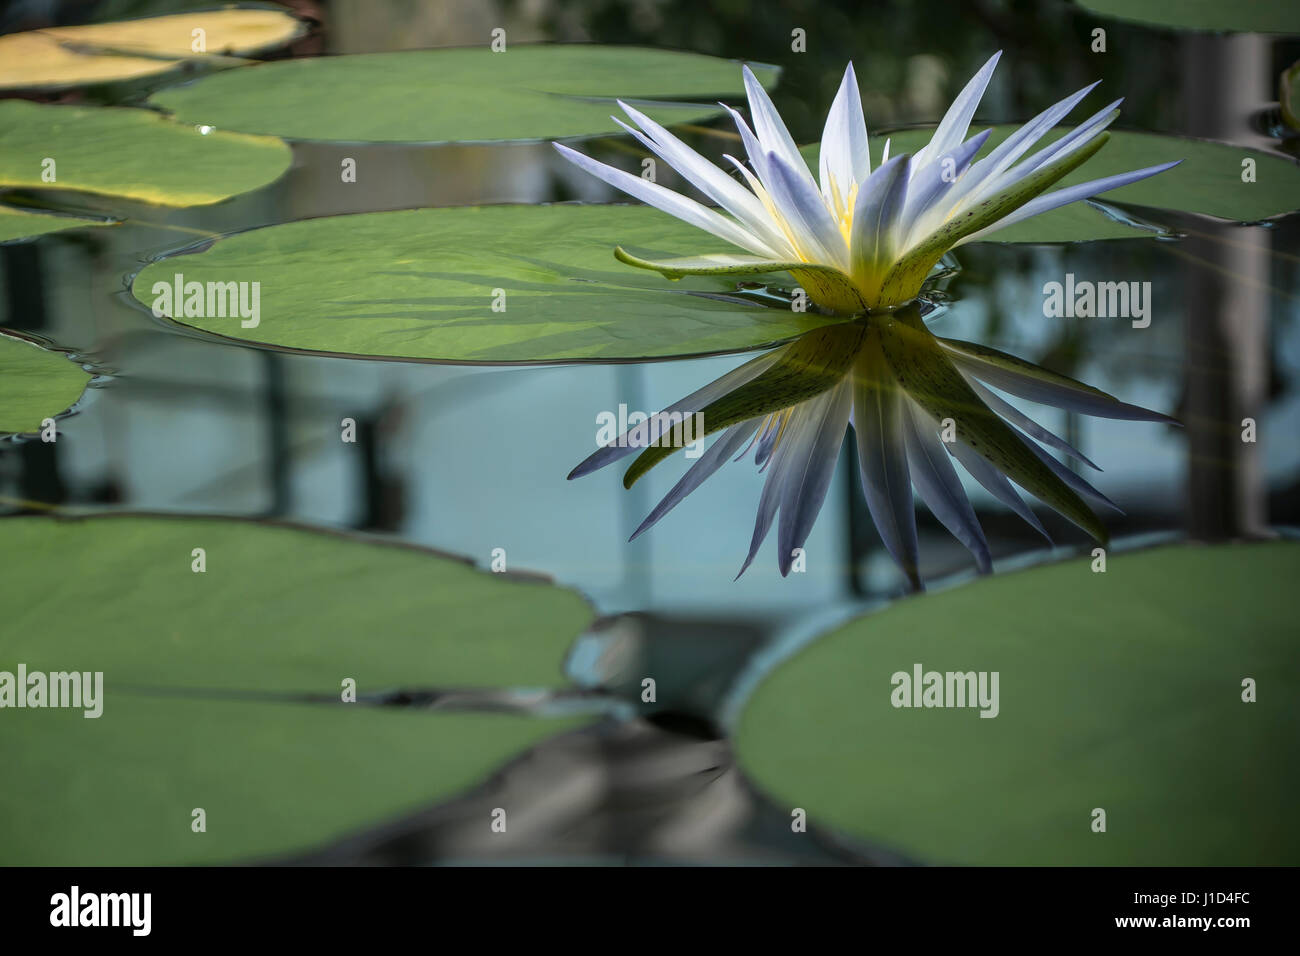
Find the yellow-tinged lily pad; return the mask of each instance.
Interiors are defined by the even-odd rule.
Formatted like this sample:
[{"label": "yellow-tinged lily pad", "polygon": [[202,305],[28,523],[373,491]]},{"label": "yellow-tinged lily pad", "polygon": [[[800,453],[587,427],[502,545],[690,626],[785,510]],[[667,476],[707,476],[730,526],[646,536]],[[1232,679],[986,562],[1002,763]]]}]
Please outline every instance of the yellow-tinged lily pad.
[{"label": "yellow-tinged lily pad", "polygon": [[98,24],[58,27],[0,36],[0,89],[52,89],[138,78],[165,73],[187,59],[216,55],[245,55],[283,45],[302,33],[306,25],[282,10],[232,8]]},{"label": "yellow-tinged lily pad", "polygon": [[[63,413],[78,401],[91,377],[88,373],[61,353],[48,350],[24,339],[0,333],[0,433],[33,433],[39,431],[44,420]],[[0,229],[5,221],[0,214]]]},{"label": "yellow-tinged lily pad", "polygon": [[204,129],[174,122],[149,110],[42,105],[19,100],[0,101],[0,186],[71,190],[122,197],[169,206],[209,205],[268,184],[288,170],[292,154],[287,144],[275,138]]},{"label": "yellow-tinged lily pad", "polygon": [[56,215],[8,207],[0,207],[0,242],[32,237],[66,229],[109,225],[113,223],[101,219],[89,219],[66,215]]}]

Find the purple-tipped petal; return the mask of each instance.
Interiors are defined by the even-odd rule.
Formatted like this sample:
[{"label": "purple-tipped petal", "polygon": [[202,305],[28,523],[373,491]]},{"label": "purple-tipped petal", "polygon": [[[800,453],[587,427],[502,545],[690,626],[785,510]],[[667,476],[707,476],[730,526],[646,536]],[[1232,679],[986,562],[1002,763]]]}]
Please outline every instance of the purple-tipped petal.
[{"label": "purple-tipped petal", "polygon": [[1070,488],[1082,497],[1111,509],[1120,514],[1124,514],[1122,509],[1088,482],[1045,451],[1032,440],[1023,434],[1018,434],[1025,445],[1059,478]]},{"label": "purple-tipped petal", "polygon": [[760,256],[775,256],[775,251],[733,220],[691,199],[655,183],[599,162],[560,143],[553,143],[554,148],[567,160],[612,186],[687,223]]},{"label": "purple-tipped petal", "polygon": [[787,576],[794,560],[793,552],[804,546],[823,504],[845,436],[851,404],[851,383],[847,380],[839,386],[812,400],[800,409],[805,414],[795,433],[787,435],[784,441],[791,443],[789,474],[783,475],[778,530],[778,563],[782,576]]},{"label": "purple-tipped petal", "polygon": [[646,131],[639,130],[615,117],[611,117],[644,146],[678,172],[694,186],[734,217],[748,230],[776,251],[787,251],[788,243],[773,227],[770,217],[760,200],[721,169],[703,157],[649,117],[619,100],[620,107]]},{"label": "purple-tipped petal", "polygon": [[1078,460],[1097,471],[1103,470],[1072,445],[1039,424],[972,377],[967,376],[967,380],[973,389],[991,409],[1011,424],[1038,441],[1056,449]]},{"label": "purple-tipped petal", "polygon": [[[751,381],[778,361],[784,350],[777,349],[746,363],[667,407],[645,422],[631,427],[616,439],[603,446],[574,468],[567,477],[571,480],[582,477],[634,453],[642,451],[660,437],[672,420],[659,416],[683,415],[694,414],[712,402]],[[629,440],[635,433],[636,443],[632,444]]]},{"label": "purple-tipped petal", "polygon": [[874,523],[883,543],[914,589],[920,589],[918,541],[904,427],[904,396],[881,358],[866,365],[863,376],[853,383],[854,424],[863,492]]},{"label": "purple-tipped petal", "polygon": [[953,192],[952,198],[974,200],[994,193],[1008,186],[1012,177],[1004,175],[1019,158],[1063,119],[1101,81],[1097,81],[1069,96],[1043,111],[1019,128],[1000,144],[984,159],[975,164]]},{"label": "purple-tipped petal", "polygon": [[724,431],[688,470],[653,510],[630,537],[630,542],[652,527],[688,495],[721,467],[735,450],[752,437],[760,421],[756,419],[730,427]]},{"label": "purple-tipped petal", "polygon": [[1056,141],[1050,144],[1022,161],[1015,169],[1017,175],[1029,172],[1075,149],[1082,147],[1088,141],[1108,128],[1118,116],[1118,108],[1123,101],[1122,97],[1112,102]]},{"label": "purple-tipped petal", "polygon": [[742,66],[742,72],[755,133],[765,152],[778,154],[787,166],[810,186],[816,189],[812,176],[784,122],[761,84],[747,66]]},{"label": "purple-tipped petal", "polygon": [[1177,421],[1169,416],[1120,401],[1109,394],[992,348],[958,340],[939,338],[939,342],[962,372],[998,389],[1028,400],[1096,417],[1125,420],[1158,422],[1177,425]]},{"label": "purple-tipped petal", "polygon": [[[758,551],[770,530],[780,502],[783,477],[785,471],[784,464],[788,459],[792,442],[783,441],[776,449],[770,460],[773,465],[764,483],[757,510],[755,524],[747,557],[736,577],[736,581],[741,577],[752,563]],[[794,412],[798,415],[799,409]]]},{"label": "purple-tipped petal", "polygon": [[824,265],[831,265],[845,272],[848,268],[849,253],[842,234],[811,178],[800,174],[776,153],[770,152],[766,155],[770,177],[766,184],[771,198],[784,219],[792,226],[798,240],[808,248],[796,250]]},{"label": "purple-tipped petal", "polygon": [[773,419],[769,425],[759,436],[755,453],[755,464],[761,469],[768,463],[775,447],[775,443],[781,432],[781,424],[780,419]]},{"label": "purple-tipped petal", "polygon": [[940,122],[929,144],[917,154],[918,163],[929,163],[937,156],[951,151],[965,139],[971,122],[995,70],[1002,51],[996,51],[966,85],[954,100]]},{"label": "purple-tipped petal", "polygon": [[1002,228],[1079,200],[1087,199],[1158,174],[1180,164],[1182,159],[1129,172],[1106,177],[1040,195],[991,225],[965,237],[960,244],[978,240]]},{"label": "purple-tipped petal", "polygon": [[1019,495],[1006,477],[976,451],[959,440],[946,445],[950,452],[980,485],[1042,535],[1051,544],[1051,539],[1040,521]]},{"label": "purple-tipped petal", "polygon": [[992,129],[982,131],[946,154],[938,154],[927,160],[926,166],[915,173],[909,182],[904,213],[905,226],[910,224],[934,205],[968,169],[974,157],[991,135]]},{"label": "purple-tipped petal", "polygon": [[903,426],[911,479],[923,501],[936,517],[971,553],[981,574],[991,573],[992,568],[991,555],[984,534],[955,469],[937,436],[933,422],[908,399],[903,404]]}]

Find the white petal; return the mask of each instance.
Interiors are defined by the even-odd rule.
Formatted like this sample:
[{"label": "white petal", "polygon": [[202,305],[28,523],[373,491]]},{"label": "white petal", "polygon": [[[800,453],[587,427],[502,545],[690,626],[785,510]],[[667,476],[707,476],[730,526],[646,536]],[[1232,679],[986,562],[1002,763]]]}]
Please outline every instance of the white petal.
[{"label": "white petal", "polygon": [[1013,428],[1017,436],[1028,449],[1064,484],[1081,497],[1123,515],[1123,510],[1109,498],[1076,473],[1048,453],[1026,435]]},{"label": "white petal", "polygon": [[731,115],[740,135],[748,157],[756,175],[760,181],[766,181],[767,175],[765,150],[744,119],[736,110],[724,104],[719,104]]},{"label": "white petal", "polygon": [[801,175],[776,153],[770,151],[766,158],[771,180],[767,184],[772,200],[791,231],[801,251],[809,260],[846,271],[848,267],[848,250],[842,234],[810,176]]},{"label": "white petal", "polygon": [[972,160],[990,136],[992,130],[986,130],[947,153],[935,155],[923,171],[913,173],[909,182],[902,226],[907,232],[907,237],[901,246],[906,247],[913,241],[931,233],[941,223],[925,214],[931,209],[944,207],[943,197],[968,169]]},{"label": "white petal", "polygon": [[[777,511],[784,482],[789,471],[787,464],[790,460],[791,450],[797,442],[790,440],[792,433],[784,437],[769,460],[772,466],[765,481],[758,505],[755,524],[748,554],[736,578],[740,577],[748,569],[769,532]],[[799,406],[794,409],[786,429],[797,430],[804,416],[804,406]]]},{"label": "white petal", "polygon": [[966,375],[967,382],[975,392],[994,412],[1031,437],[1080,461],[1097,471],[1102,471],[1099,467],[1076,448],[1035,421],[975,379],[973,375]]},{"label": "white petal", "polygon": [[935,432],[934,424],[913,401],[905,400],[903,420],[911,478],[919,495],[938,519],[974,555],[979,573],[989,573],[992,569],[991,555],[981,527],[959,478]]},{"label": "white petal", "polygon": [[962,372],[973,376],[987,384],[1018,397],[1095,417],[1123,420],[1152,421],[1178,425],[1175,419],[1157,412],[1125,403],[1102,391],[995,349],[954,339],[938,338],[938,342]]},{"label": "white petal", "polygon": [[979,453],[964,442],[959,440],[946,446],[951,454],[960,462],[970,475],[992,495],[1029,524],[1051,543],[1051,539],[1037,517],[1029,508],[1005,476]]},{"label": "white petal", "polygon": [[[569,480],[582,477],[636,452],[641,452],[674,424],[669,416],[675,413],[683,416],[696,413],[714,401],[751,381],[768,369],[782,356],[783,350],[777,349],[749,361],[698,390],[666,407],[642,423],[631,427],[617,438],[603,446],[573,469],[568,476]],[[628,439],[636,432],[636,443],[630,443]]]},{"label": "white petal", "polygon": [[988,85],[1001,55],[999,50],[988,60],[962,90],[949,108],[928,145],[916,153],[915,164],[917,168],[927,164],[937,157],[949,152],[965,140],[970,123]]},{"label": "white petal", "polygon": [[841,200],[846,201],[852,185],[864,181],[870,173],[870,161],[867,130],[854,69],[851,62],[846,69],[843,79],[827,117],[820,145],[819,163],[822,194],[828,206],[832,204],[831,179],[835,181]]},{"label": "white petal", "polygon": [[1091,197],[1155,175],[1179,164],[1180,160],[1102,178],[1040,195],[991,225],[964,238],[958,245],[981,239],[1002,228],[1070,203]]},{"label": "white petal", "polygon": [[613,186],[667,213],[758,255],[776,257],[775,250],[732,220],[690,199],[659,185],[596,161],[560,143],[554,143],[555,148],[569,161]]},{"label": "white petal", "polygon": [[1013,163],[1056,125],[1097,85],[1100,80],[1080,90],[1045,110],[1026,123],[991,152],[989,156],[975,164],[950,195],[954,208],[992,194],[1010,185],[1028,171],[1012,176],[1003,175]]},{"label": "white petal", "polygon": [[[798,173],[815,187],[811,174],[787,128],[765,90],[746,65],[742,70],[755,132],[765,152],[778,154],[791,171]],[[766,176],[760,173],[760,177],[766,185]]]},{"label": "white petal", "polygon": [[789,574],[794,558],[794,551],[804,546],[824,502],[845,437],[852,400],[850,379],[846,378],[841,384],[807,403],[807,418],[799,424],[799,432],[783,439],[797,444],[790,452],[788,474],[782,474],[778,529],[778,566],[783,577]]},{"label": "white petal", "polygon": [[893,257],[899,238],[901,218],[904,211],[910,173],[910,158],[906,152],[879,166],[859,189],[854,212],[851,237],[851,273],[856,279],[865,276]]},{"label": "white petal", "polygon": [[[918,548],[914,503],[906,450],[903,416],[906,399],[901,388],[889,372],[881,355],[865,370],[869,374],[853,382],[854,424],[862,487],[869,511],[882,541],[895,561],[905,572],[913,588],[919,589]],[[879,354],[879,344],[873,346]]]},{"label": "white petal", "polygon": [[641,132],[614,118],[625,129],[711,199],[730,213],[744,226],[769,245],[782,241],[761,202],[755,195],[649,117],[620,101],[620,105],[646,132]]},{"label": "white petal", "polygon": [[1029,172],[1040,167],[1053,160],[1085,145],[1094,137],[1104,131],[1117,117],[1118,106],[1123,102],[1123,97],[1113,102],[1058,140],[1030,156],[1011,171],[1017,175]]},{"label": "white petal", "polygon": [[688,470],[646,518],[628,540],[634,540],[644,532],[648,530],[724,464],[733,453],[754,435],[759,423],[758,418],[732,426],[721,434],[709,448]]}]

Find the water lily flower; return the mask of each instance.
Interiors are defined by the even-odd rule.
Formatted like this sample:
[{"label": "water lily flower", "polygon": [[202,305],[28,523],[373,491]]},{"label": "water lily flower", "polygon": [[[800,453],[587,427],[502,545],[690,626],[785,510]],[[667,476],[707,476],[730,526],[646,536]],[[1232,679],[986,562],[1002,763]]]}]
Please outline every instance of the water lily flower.
[{"label": "water lily flower", "polygon": [[720,208],[712,208],[662,186],[594,160],[560,143],[554,145],[567,160],[623,191],[744,250],[746,254],[711,254],[655,261],[641,259],[618,247],[614,255],[627,264],[659,271],[667,277],[790,272],[819,307],[845,315],[892,309],[915,298],[934,265],[952,248],[1038,214],[1158,174],[1177,163],[1165,163],[1053,191],[1046,191],[1103,147],[1121,99],[1111,103],[1054,142],[1030,152],[1097,84],[1089,85],[1034,117],[979,160],[974,159],[991,132],[965,137],[1001,53],[990,58],[956,98],[924,149],[890,158],[887,141],[879,164],[873,171],[856,75],[849,63],[827,118],[820,146],[818,182],[765,91],[747,66],[743,70],[753,128],[729,106],[748,157],[748,165],[729,155],[724,158],[744,178],[742,183],[686,145],[661,125],[621,100],[619,105],[636,126],[614,120]]},{"label": "water lily flower", "polygon": [[823,327],[748,362],[607,443],[573,470],[572,480],[640,451],[623,478],[627,488],[686,441],[685,427],[700,415],[707,433],[722,432],[635,531],[633,539],[653,526],[734,455],[737,461],[752,449],[755,462],[767,471],[743,575],[776,522],[779,570],[788,575],[798,549],[803,548],[824,500],[848,424],[855,432],[863,492],[881,539],[914,588],[920,588],[913,486],[941,523],[972,552],[981,574],[991,570],[990,549],[950,458],[955,459],[984,489],[1047,537],[1042,525],[1012,485],[1012,481],[1105,544],[1107,531],[1089,503],[1120,511],[1112,501],[1047,451],[1051,448],[1096,469],[1086,456],[995,393],[990,387],[1026,399],[1096,417],[1177,423],[1166,416],[1122,402],[1106,393],[1000,351],[963,341],[936,337],[926,328],[918,303],[889,313]]}]

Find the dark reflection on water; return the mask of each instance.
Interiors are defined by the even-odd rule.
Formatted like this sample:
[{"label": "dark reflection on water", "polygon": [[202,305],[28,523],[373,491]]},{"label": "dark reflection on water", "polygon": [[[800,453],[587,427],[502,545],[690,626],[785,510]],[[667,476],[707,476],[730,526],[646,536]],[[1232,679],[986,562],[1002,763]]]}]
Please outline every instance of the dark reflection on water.
[{"label": "dark reflection on water", "polygon": [[[722,733],[732,692],[774,648],[900,592],[903,580],[872,530],[846,446],[808,548],[807,571],[781,579],[773,561],[760,559],[738,583],[731,581],[748,541],[762,478],[751,468],[724,468],[648,535],[629,545],[625,539],[680,474],[681,463],[661,466],[628,493],[613,470],[568,483],[567,471],[595,448],[598,413],[627,408],[651,412],[743,362],[739,356],[608,366],[486,368],[416,365],[265,352],[202,340],[156,321],[127,298],[123,281],[151,257],[217,233],[314,216],[434,205],[614,198],[539,145],[427,148],[301,144],[282,182],[212,208],[171,211],[127,205],[128,225],[0,247],[0,324],[44,336],[109,374],[62,424],[58,443],[0,441],[0,496],[56,504],[275,516],[389,533],[488,563],[493,548],[505,548],[512,567],[542,570],[589,596],[608,620],[576,645],[571,666],[578,681],[631,706],[647,667],[672,689],[651,713],[548,742],[471,796],[311,855],[309,861],[408,862],[516,859],[893,862],[891,853],[790,838],[788,809],[766,805],[743,784]],[[1185,435],[1160,425],[1093,420],[1015,402],[1107,469],[1095,483],[1127,512],[1106,520],[1116,537],[1189,531],[1207,539],[1300,522],[1300,391],[1297,387],[1300,228],[1293,218],[1266,230],[1146,212],[1188,238],[1033,247],[982,245],[962,248],[935,333],[991,344],[1188,422]],[[994,48],[1008,50],[981,119],[1021,119],[1100,74],[1133,127],[1187,132],[1181,59],[1190,41],[1121,24],[1109,25],[1109,54],[1088,53],[1086,21],[1065,3],[827,5],[588,1],[549,5],[522,26],[542,38],[644,43],[778,62],[789,68],[775,99],[800,141],[815,139],[846,59],[856,60],[870,125],[935,120],[956,88]],[[452,5],[438,35],[424,38],[399,3],[324,4],[326,48],[377,47],[480,42],[475,14]],[[1134,329],[1125,319],[1046,319],[1041,288],[1071,272],[1079,279],[1151,281],[1155,308],[1150,328]],[[1031,528],[967,484],[998,568],[1052,555]],[[509,791],[534,813],[509,844],[486,845],[455,824]],[[923,509],[918,510],[923,577],[959,580],[974,568],[965,550]],[[1256,87],[1237,123],[1194,132],[1258,146],[1248,116],[1271,96]],[[1035,509],[1063,550],[1081,547],[1087,538],[1043,507]],[[693,142],[711,156],[733,149],[730,138],[702,130]],[[1233,425],[1247,414],[1258,419],[1259,444],[1243,449]],[[62,196],[67,206],[123,214],[124,207],[89,197]],[[358,158],[359,182],[339,188],[340,157]],[[809,30],[808,53],[789,55],[790,29]],[[339,442],[343,417],[358,422],[357,444]],[[1294,60],[1281,43],[1262,47],[1266,60]],[[1233,55],[1200,40],[1200,57]]]}]

